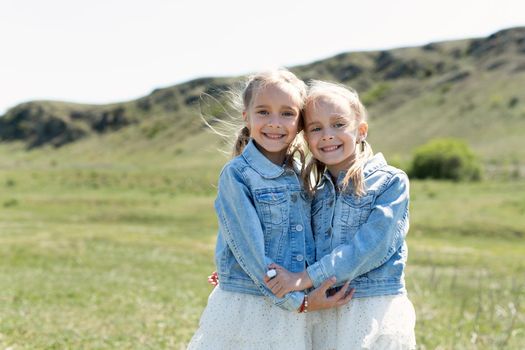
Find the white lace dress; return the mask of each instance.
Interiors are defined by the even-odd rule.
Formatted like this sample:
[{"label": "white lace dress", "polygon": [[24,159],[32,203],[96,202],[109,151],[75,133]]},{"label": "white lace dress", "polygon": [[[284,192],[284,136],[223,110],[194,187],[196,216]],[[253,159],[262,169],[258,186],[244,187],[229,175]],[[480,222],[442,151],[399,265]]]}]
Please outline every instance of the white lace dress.
[{"label": "white lace dress", "polygon": [[281,349],[301,350],[312,349],[311,336],[306,320],[306,314],[284,310],[274,305],[264,297],[225,291],[218,287],[210,294],[207,305],[200,319],[199,326],[187,349],[252,349],[256,350]]},{"label": "white lace dress", "polygon": [[406,295],[384,296],[354,299],[347,305],[334,309],[316,311],[303,314],[282,310],[263,297],[225,291],[216,287],[208,299],[208,304],[201,317],[198,329],[191,340],[188,349],[244,349],[339,350],[367,349],[378,350],[407,350],[415,349],[415,312],[412,304]]},{"label": "white lace dress", "polygon": [[337,342],[336,349],[362,349],[395,350],[415,349],[416,345],[415,336],[415,327],[416,317],[414,307],[406,295],[394,295],[390,296],[382,296],[353,299],[350,303],[337,309]]},{"label": "white lace dress", "polygon": [[330,349],[343,350],[365,349],[380,350],[402,350],[415,349],[416,345],[414,328],[415,324],[415,312],[412,304],[406,295],[393,295],[391,296],[384,296],[352,299],[347,305],[334,309],[316,311],[308,313],[307,319],[312,339],[313,350],[326,350]]}]

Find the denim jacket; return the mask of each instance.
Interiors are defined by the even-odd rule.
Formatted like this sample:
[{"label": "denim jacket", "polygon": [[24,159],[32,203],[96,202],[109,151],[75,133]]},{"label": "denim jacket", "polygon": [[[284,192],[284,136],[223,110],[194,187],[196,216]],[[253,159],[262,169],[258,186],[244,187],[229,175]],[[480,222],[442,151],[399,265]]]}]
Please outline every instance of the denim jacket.
[{"label": "denim jacket", "polygon": [[[387,164],[382,154],[378,153],[365,164],[364,171],[366,195],[358,196],[353,194],[351,188],[341,192],[337,191],[328,173],[325,173],[323,184],[316,194],[312,206],[312,216],[316,245],[317,262],[306,269],[316,288],[326,279],[335,276],[337,281],[336,286],[342,285],[346,280],[351,280],[350,286],[355,289],[354,297],[365,297],[382,295],[405,294],[404,270],[407,258],[407,248],[405,239],[409,226],[409,185],[408,178],[404,172]],[[343,180],[344,172],[338,178],[338,185]]]},{"label": "denim jacket", "polygon": [[215,260],[220,282],[219,286],[224,290],[263,296],[267,297],[276,305],[286,310],[298,310],[304,297],[304,292],[292,292],[279,299],[264,284],[263,278],[269,264],[274,262],[293,272],[303,271],[307,265],[315,263],[315,247],[311,225],[311,199],[305,195],[296,171],[292,169],[275,165],[262,154],[251,140],[240,156],[233,159],[225,165],[220,174],[217,197],[215,203],[219,226],[215,255]]}]

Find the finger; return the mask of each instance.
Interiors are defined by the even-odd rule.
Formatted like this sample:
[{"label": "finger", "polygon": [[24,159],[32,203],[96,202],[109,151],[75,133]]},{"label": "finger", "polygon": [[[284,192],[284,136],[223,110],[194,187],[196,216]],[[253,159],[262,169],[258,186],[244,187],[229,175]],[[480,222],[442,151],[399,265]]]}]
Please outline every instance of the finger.
[{"label": "finger", "polygon": [[272,289],[272,293],[276,289],[279,284],[278,284],[274,281],[270,279],[269,281],[265,282],[266,285],[271,291]]},{"label": "finger", "polygon": [[341,306],[350,302],[354,294],[355,290],[353,287],[348,294],[342,299],[337,302],[337,306]]},{"label": "finger", "polygon": [[278,264],[274,263],[273,263],[269,265],[269,268],[271,269],[282,270],[280,271],[284,270],[284,268]]},{"label": "finger", "polygon": [[263,279],[266,284],[268,284],[268,283],[271,279],[267,276],[265,275]]},{"label": "finger", "polygon": [[277,281],[274,279],[269,279],[269,280],[266,284],[269,288],[273,288],[277,285],[279,285],[278,281]]},{"label": "finger", "polygon": [[349,299],[348,300],[352,299],[355,292],[355,288],[352,288],[348,294],[346,295],[345,299]]},{"label": "finger", "polygon": [[270,279],[275,283],[277,283],[281,284],[285,283],[283,277],[278,275]]},{"label": "finger", "polygon": [[269,265],[268,268],[269,269],[281,270],[282,272],[283,268],[283,267],[275,263],[273,263]]},{"label": "finger", "polygon": [[333,297],[337,300],[340,300],[344,298],[345,294],[348,289],[350,281],[347,281],[340,290],[336,293],[335,293]]},{"label": "finger", "polygon": [[278,296],[278,295],[282,290],[283,289],[281,285],[277,284],[275,284],[270,288],[273,294],[277,296]]},{"label": "finger", "polygon": [[336,283],[336,279],[335,277],[331,277],[323,282],[320,287],[317,287],[324,292],[334,285]]}]

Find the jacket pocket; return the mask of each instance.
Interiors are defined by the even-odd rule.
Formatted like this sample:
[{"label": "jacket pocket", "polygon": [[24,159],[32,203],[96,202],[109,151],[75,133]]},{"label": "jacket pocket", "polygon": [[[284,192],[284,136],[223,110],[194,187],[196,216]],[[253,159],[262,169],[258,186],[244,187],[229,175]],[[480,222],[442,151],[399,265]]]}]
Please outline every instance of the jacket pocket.
[{"label": "jacket pocket", "polygon": [[343,214],[343,222],[347,227],[356,228],[363,224],[367,220],[372,208],[372,203],[374,198],[374,194],[368,194],[364,196],[357,196],[352,194],[350,195],[344,195],[343,198],[344,207]]},{"label": "jacket pocket", "polygon": [[288,195],[286,187],[280,188],[259,189],[254,191],[256,204],[258,206],[263,217],[263,223],[270,225],[281,225],[285,221],[287,214],[287,195]]}]

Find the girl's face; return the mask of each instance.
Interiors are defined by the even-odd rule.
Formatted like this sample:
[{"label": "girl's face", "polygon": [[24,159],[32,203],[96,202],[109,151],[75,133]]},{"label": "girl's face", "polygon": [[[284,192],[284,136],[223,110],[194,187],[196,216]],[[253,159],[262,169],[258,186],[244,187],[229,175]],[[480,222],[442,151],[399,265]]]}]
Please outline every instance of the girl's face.
[{"label": "girl's face", "polygon": [[270,160],[276,164],[282,164],[284,160],[289,145],[291,144],[299,130],[300,112],[299,95],[295,96],[286,86],[281,87],[275,84],[266,86],[255,93],[248,109],[243,112],[243,116],[250,131],[250,135],[254,140],[259,150]]},{"label": "girl's face", "polygon": [[330,96],[330,98],[326,97],[322,97],[308,103],[305,110],[305,136],[312,154],[314,158],[325,164],[333,177],[337,177],[339,172],[347,170],[352,164],[355,158],[356,144],[362,141],[366,135],[368,128],[366,122],[358,122],[355,117],[348,102],[342,97],[338,96]]}]

